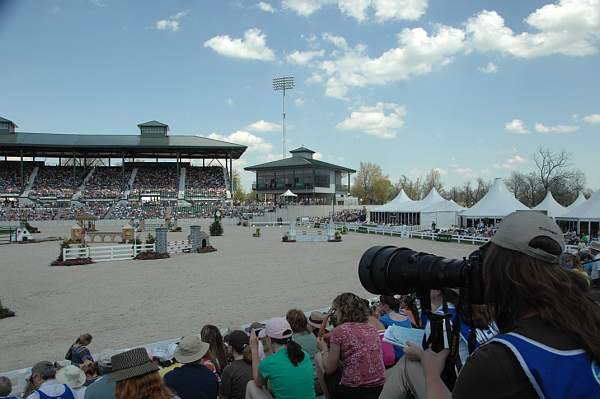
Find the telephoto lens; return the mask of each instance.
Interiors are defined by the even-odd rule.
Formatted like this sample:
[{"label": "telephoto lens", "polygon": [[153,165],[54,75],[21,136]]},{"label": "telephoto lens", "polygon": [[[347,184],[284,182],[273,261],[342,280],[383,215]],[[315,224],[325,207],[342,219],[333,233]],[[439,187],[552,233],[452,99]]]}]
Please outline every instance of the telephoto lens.
[{"label": "telephoto lens", "polygon": [[422,290],[465,287],[468,283],[468,261],[464,260],[449,259],[442,257],[419,252],[406,248],[400,248],[393,246],[373,246],[363,254],[359,263],[359,278],[364,288],[371,293],[383,295],[407,294]]}]

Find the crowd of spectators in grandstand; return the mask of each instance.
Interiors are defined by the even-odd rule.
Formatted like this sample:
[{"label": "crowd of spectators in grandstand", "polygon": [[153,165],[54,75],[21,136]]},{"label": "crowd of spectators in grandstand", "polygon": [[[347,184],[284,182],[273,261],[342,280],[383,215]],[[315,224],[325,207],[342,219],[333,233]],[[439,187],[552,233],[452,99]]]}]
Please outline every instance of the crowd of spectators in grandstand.
[{"label": "crowd of spectators in grandstand", "polygon": [[136,196],[143,194],[154,193],[160,193],[164,196],[176,198],[177,194],[178,181],[177,166],[173,163],[163,163],[159,164],[139,165],[131,193]]},{"label": "crowd of spectators in grandstand", "polygon": [[122,167],[96,167],[90,179],[86,183],[84,191],[82,193],[82,197],[88,199],[112,199],[120,197],[124,186],[129,178],[131,170],[127,168],[124,175]]},{"label": "crowd of spectators in grandstand", "polygon": [[2,161],[0,164],[0,194],[20,194],[27,183],[30,175],[36,165],[31,162],[24,162],[23,167],[23,187],[21,187],[21,167],[20,162],[8,161]]},{"label": "crowd of spectators in grandstand", "polygon": [[53,220],[61,209],[55,208],[33,207],[24,207],[0,206],[0,220],[10,221],[31,220]]},{"label": "crowd of spectators in grandstand", "polygon": [[81,185],[89,170],[79,167],[74,168],[70,166],[41,166],[36,177],[32,188],[31,195],[35,197],[52,197],[64,199],[71,198]]},{"label": "crowd of spectators in grandstand", "polygon": [[186,184],[185,197],[224,197],[226,192],[224,172],[222,167],[212,166],[208,167],[186,167]]}]

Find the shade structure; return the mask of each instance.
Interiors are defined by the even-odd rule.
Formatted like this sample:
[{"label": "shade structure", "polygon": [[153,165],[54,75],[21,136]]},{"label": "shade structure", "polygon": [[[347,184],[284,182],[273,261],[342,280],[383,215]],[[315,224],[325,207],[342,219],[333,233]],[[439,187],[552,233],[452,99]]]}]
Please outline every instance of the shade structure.
[{"label": "shade structure", "polygon": [[542,211],[546,212],[547,216],[552,217],[558,217],[563,215],[568,209],[561,205],[553,198],[552,192],[548,191],[543,201],[539,203],[536,207],[532,208],[533,210]]},{"label": "shade structure", "polygon": [[374,211],[384,212],[389,211],[398,211],[399,209],[403,209],[404,204],[415,202],[403,191],[405,190],[401,189],[397,196],[394,199],[378,208],[374,209]]},{"label": "shade structure", "polygon": [[584,193],[580,192],[576,200],[570,205],[566,208],[569,210],[573,209],[578,206],[586,202],[587,200],[583,194]]},{"label": "shade structure", "polygon": [[500,219],[515,211],[522,210],[529,210],[529,208],[517,200],[513,194],[508,189],[501,178],[496,178],[491,188],[482,199],[470,208],[463,211],[460,215],[464,218],[473,219]]},{"label": "shade structure", "polygon": [[599,191],[594,192],[590,198],[586,201],[575,207],[571,209],[571,208],[560,217],[560,219],[566,219],[586,221],[600,221],[600,189]]},{"label": "shade structure", "polygon": [[280,195],[280,197],[297,197],[297,194],[295,194],[288,189],[287,191]]}]

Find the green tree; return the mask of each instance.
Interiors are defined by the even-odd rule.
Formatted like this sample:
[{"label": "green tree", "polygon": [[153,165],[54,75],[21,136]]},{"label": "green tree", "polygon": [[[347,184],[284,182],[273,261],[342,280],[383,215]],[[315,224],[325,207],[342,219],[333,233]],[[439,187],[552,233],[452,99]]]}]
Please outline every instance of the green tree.
[{"label": "green tree", "polygon": [[241,178],[240,173],[237,169],[233,169],[232,174],[233,191],[232,195],[234,203],[244,203],[247,197],[243,189],[241,182]]}]

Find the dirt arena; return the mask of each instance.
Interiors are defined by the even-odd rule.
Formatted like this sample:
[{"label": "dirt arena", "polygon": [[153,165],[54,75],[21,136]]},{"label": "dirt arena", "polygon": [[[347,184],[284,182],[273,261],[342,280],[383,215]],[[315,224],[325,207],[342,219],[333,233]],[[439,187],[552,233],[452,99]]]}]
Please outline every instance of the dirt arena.
[{"label": "dirt arena", "polygon": [[[103,262],[90,265],[70,267],[48,267],[59,253],[59,242],[0,246],[0,297],[3,304],[16,312],[17,317],[0,320],[0,372],[30,366],[39,360],[61,360],[70,345],[79,334],[89,332],[94,336],[90,349],[94,352],[142,344],[199,332],[204,324],[211,323],[223,328],[235,328],[244,323],[285,314],[288,309],[295,307],[308,310],[327,306],[338,293],[349,291],[371,297],[361,286],[357,276],[358,261],[365,250],[374,245],[391,245],[405,246],[449,257],[463,257],[473,250],[474,246],[349,233],[341,243],[280,243],[285,228],[262,228],[262,238],[252,238],[252,229],[225,224],[225,236],[210,238],[218,252],[203,254],[180,254],[164,260]],[[68,225],[54,229],[43,229],[44,235],[68,235]],[[169,233],[169,240],[183,240],[189,230],[184,226],[184,233]]]}]

